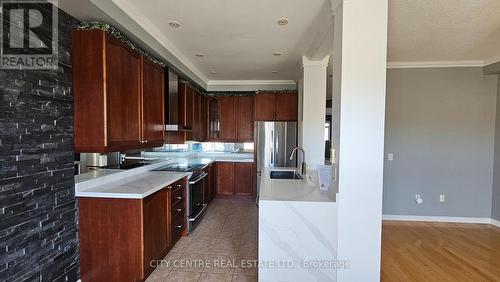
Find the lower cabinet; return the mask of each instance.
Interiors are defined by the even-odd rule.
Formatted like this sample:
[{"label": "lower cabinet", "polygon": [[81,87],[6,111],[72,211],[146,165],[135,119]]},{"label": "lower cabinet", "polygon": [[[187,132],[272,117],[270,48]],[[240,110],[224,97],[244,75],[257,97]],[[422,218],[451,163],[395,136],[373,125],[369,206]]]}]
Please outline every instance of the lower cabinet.
[{"label": "lower cabinet", "polygon": [[185,195],[186,191],[186,177],[143,199],[92,198],[88,197],[78,198],[79,216],[80,262],[81,281],[144,281],[154,269],[150,261],[161,260],[186,231]]},{"label": "lower cabinet", "polygon": [[220,197],[243,196],[255,196],[254,181],[254,163],[238,162],[216,162],[217,173],[217,189],[216,196]]}]

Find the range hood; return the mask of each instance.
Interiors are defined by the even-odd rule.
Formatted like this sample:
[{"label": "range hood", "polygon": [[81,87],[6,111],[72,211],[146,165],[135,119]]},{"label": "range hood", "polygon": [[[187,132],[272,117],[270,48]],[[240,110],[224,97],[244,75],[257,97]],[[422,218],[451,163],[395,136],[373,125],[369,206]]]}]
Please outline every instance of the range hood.
[{"label": "range hood", "polygon": [[185,105],[181,102],[182,97],[180,97],[179,92],[179,81],[177,73],[169,69],[165,73],[165,79],[168,83],[168,87],[165,87],[166,92],[165,95],[165,123],[166,121],[165,130],[168,131],[185,131],[192,130],[192,127],[187,127],[182,125],[180,114],[181,114],[180,107]]}]

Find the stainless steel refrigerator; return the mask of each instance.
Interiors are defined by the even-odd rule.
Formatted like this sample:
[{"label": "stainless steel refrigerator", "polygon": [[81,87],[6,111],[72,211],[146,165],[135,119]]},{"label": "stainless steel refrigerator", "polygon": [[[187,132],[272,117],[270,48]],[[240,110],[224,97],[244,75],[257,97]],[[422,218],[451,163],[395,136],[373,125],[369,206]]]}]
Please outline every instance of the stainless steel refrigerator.
[{"label": "stainless steel refrigerator", "polygon": [[296,157],[289,161],[290,152],[297,146],[297,122],[257,122],[255,129],[257,165],[257,195],[256,202],[258,203],[260,188],[260,182],[264,168],[269,167],[297,167],[297,162]]}]

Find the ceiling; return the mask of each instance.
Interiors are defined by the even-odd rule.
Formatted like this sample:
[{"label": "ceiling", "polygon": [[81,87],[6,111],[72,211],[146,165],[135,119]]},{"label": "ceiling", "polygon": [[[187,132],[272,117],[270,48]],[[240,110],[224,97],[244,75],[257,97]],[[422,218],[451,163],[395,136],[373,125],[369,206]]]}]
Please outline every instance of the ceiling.
[{"label": "ceiling", "polygon": [[389,0],[388,54],[388,62],[447,62],[468,61],[479,63],[488,63],[500,59],[500,0]]},{"label": "ceiling", "polygon": [[[179,51],[185,59],[190,61],[210,80],[284,80],[297,78],[301,56],[309,52],[317,29],[317,22],[329,17],[329,0],[270,0],[182,0],[148,0],[148,4],[135,0],[115,0],[130,15],[145,16],[142,24],[167,39],[173,47]],[[281,18],[286,18],[290,22],[285,26],[281,26],[276,23]],[[180,22],[180,28],[171,28],[168,21]],[[272,55],[277,51],[284,53],[280,58]],[[195,53],[202,53],[204,57],[196,57]]]}]

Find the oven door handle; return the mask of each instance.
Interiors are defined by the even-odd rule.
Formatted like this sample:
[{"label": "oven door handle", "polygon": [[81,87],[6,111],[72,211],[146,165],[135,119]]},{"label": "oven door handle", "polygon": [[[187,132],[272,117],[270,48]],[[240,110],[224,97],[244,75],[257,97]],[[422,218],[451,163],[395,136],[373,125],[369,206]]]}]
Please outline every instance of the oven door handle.
[{"label": "oven door handle", "polygon": [[207,206],[207,204],[203,204],[203,208],[200,210],[196,216],[192,218],[188,218],[188,221],[192,222],[197,220],[203,213]]},{"label": "oven door handle", "polygon": [[202,172],[204,173],[195,179],[191,181],[189,181],[190,186],[191,185],[195,184],[206,177],[209,174],[205,172]]}]

